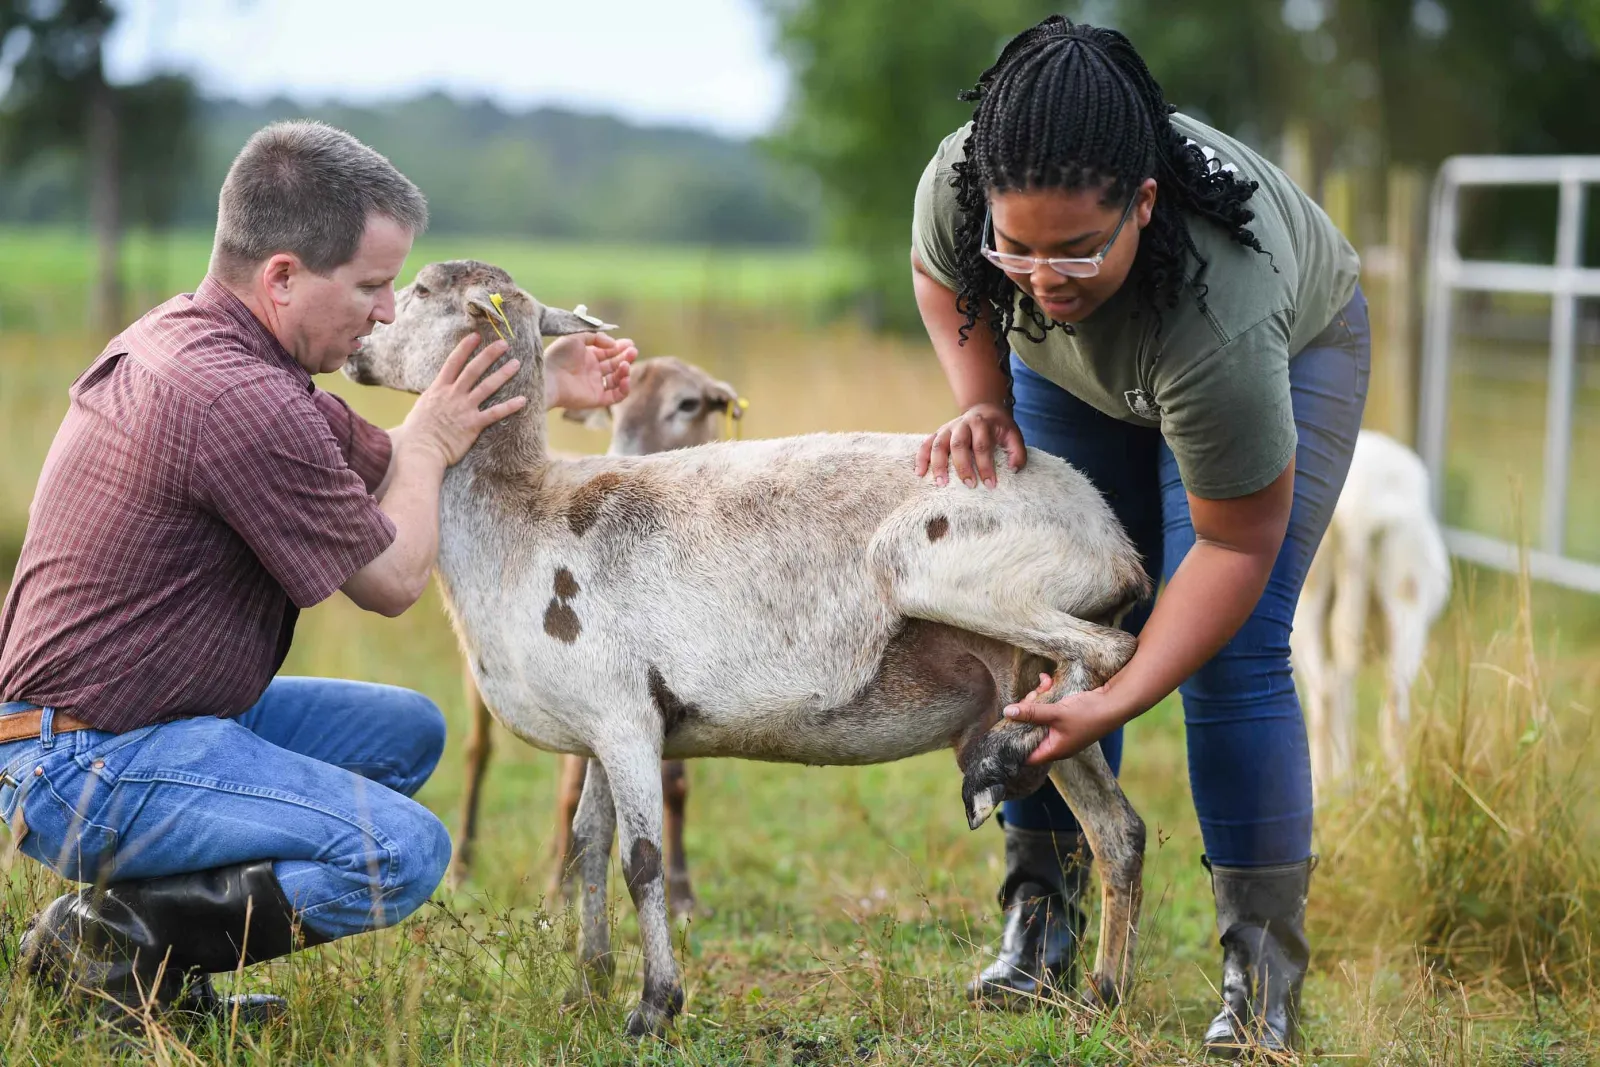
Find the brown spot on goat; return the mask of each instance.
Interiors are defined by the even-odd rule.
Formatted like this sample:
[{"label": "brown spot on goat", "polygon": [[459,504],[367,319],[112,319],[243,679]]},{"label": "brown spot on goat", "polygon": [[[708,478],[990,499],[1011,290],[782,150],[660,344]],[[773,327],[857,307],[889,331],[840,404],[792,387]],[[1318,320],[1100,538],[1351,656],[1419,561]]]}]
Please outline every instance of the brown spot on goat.
[{"label": "brown spot on goat", "polygon": [[570,602],[580,591],[579,585],[567,567],[557,568],[554,578],[554,594],[544,614],[544,629],[546,634],[568,644],[575,643],[581,631],[580,621]]},{"label": "brown spot on goat", "polygon": [[596,476],[579,488],[572,498],[568,513],[568,524],[574,535],[581,537],[596,523],[606,499],[623,481],[622,476],[615,472],[604,472]]},{"label": "brown spot on goat", "polygon": [[930,542],[936,542],[945,536],[948,532],[950,524],[946,516],[940,515],[929,520],[926,525],[927,536]]},{"label": "brown spot on goat", "polygon": [[581,623],[575,611],[565,600],[558,597],[551,599],[544,616],[544,629],[546,634],[566,644],[574,644],[581,632]]},{"label": "brown spot on goat", "polygon": [[630,895],[637,906],[641,894],[651,883],[660,879],[663,871],[660,852],[656,845],[647,838],[641,836],[636,839],[624,866],[624,872]]},{"label": "brown spot on goat", "polygon": [[647,679],[651,698],[663,722],[663,736],[671,735],[686,719],[700,714],[699,709],[693,705],[682,700],[670,690],[658,669],[651,665],[647,673]]},{"label": "brown spot on goat", "polygon": [[637,475],[632,476],[613,471],[608,471],[596,475],[575,491],[567,508],[567,518],[570,530],[577,536],[582,537],[604,518],[610,524],[637,535],[647,534],[659,528],[661,523],[659,503],[651,490]]},{"label": "brown spot on goat", "polygon": [[554,580],[554,591],[557,598],[564,599],[570,599],[576,596],[580,591],[580,586],[568,568],[563,567],[556,570]]}]

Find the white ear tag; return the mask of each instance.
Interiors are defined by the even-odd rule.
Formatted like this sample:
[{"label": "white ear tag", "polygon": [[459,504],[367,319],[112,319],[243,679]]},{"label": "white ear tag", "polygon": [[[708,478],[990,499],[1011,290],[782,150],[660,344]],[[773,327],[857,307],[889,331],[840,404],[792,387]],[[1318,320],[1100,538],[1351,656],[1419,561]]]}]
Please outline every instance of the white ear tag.
[{"label": "white ear tag", "polygon": [[586,305],[578,304],[572,310],[572,314],[599,330],[607,330],[616,329],[615,324],[607,324],[603,320],[588,314]]}]

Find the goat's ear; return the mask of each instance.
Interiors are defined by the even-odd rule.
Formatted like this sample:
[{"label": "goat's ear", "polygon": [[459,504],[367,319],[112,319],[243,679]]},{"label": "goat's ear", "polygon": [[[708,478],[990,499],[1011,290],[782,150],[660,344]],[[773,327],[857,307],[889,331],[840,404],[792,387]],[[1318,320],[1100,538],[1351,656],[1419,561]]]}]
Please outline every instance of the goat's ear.
[{"label": "goat's ear", "polygon": [[609,430],[612,424],[612,414],[609,405],[585,409],[563,409],[561,417],[565,420],[582,424],[587,429],[599,431]]},{"label": "goat's ear", "polygon": [[476,330],[485,343],[510,336],[514,332],[503,302],[498,306],[494,303],[493,294],[480,290],[475,290],[465,297],[465,306]]},{"label": "goat's ear", "polygon": [[[474,320],[475,327],[481,330],[487,323],[497,322],[499,317],[487,299],[475,294],[468,296],[465,300],[465,306],[470,317]],[[483,325],[479,324],[476,320],[483,320]]]},{"label": "goat's ear", "polygon": [[713,380],[706,391],[709,407],[730,412],[733,418],[740,419],[744,416],[744,406],[739,401],[739,394],[731,384],[721,380]]},{"label": "goat's ear", "polygon": [[610,324],[586,314],[586,309],[581,306],[574,312],[556,308],[542,307],[540,318],[540,336],[553,337],[586,332],[603,332],[617,329],[616,324]]}]

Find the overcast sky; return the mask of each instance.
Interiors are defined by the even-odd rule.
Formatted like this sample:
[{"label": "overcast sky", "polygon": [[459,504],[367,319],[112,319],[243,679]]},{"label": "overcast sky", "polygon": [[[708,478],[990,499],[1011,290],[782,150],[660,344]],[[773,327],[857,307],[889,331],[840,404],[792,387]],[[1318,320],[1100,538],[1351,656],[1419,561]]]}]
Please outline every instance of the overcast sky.
[{"label": "overcast sky", "polygon": [[683,122],[736,135],[767,130],[783,104],[784,71],[773,53],[766,23],[752,0],[505,0],[491,4],[430,0],[115,0],[121,16],[106,57],[113,80],[131,80],[163,67],[194,75],[204,93],[258,100],[280,94],[311,102],[333,97],[368,103],[438,87],[460,94],[486,95],[511,108],[547,103],[608,112],[642,122]]}]

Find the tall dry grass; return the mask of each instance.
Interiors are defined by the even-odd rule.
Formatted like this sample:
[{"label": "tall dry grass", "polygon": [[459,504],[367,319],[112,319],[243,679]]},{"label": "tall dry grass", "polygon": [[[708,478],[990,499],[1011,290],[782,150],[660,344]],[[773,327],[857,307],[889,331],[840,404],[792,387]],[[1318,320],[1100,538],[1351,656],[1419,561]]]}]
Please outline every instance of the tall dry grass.
[{"label": "tall dry grass", "polygon": [[[1419,685],[1403,781],[1373,768],[1318,813],[1325,856],[1315,882],[1317,938],[1324,960],[1339,959],[1351,986],[1359,986],[1362,958],[1409,978],[1409,988],[1382,1008],[1357,1013],[1362,1049],[1375,1062],[1516,1062],[1526,1064],[1585,1062],[1600,1032],[1600,998],[1595,955],[1600,927],[1600,852],[1594,835],[1596,735],[1592,710],[1550,681],[1549,660],[1536,646],[1533,586],[1525,570],[1503,581],[1469,574],[1443,629],[1430,675]],[[1512,1047],[1505,1047],[1505,1021],[1521,1030]],[[1483,634],[1483,619],[1503,619],[1504,624]]]}]

